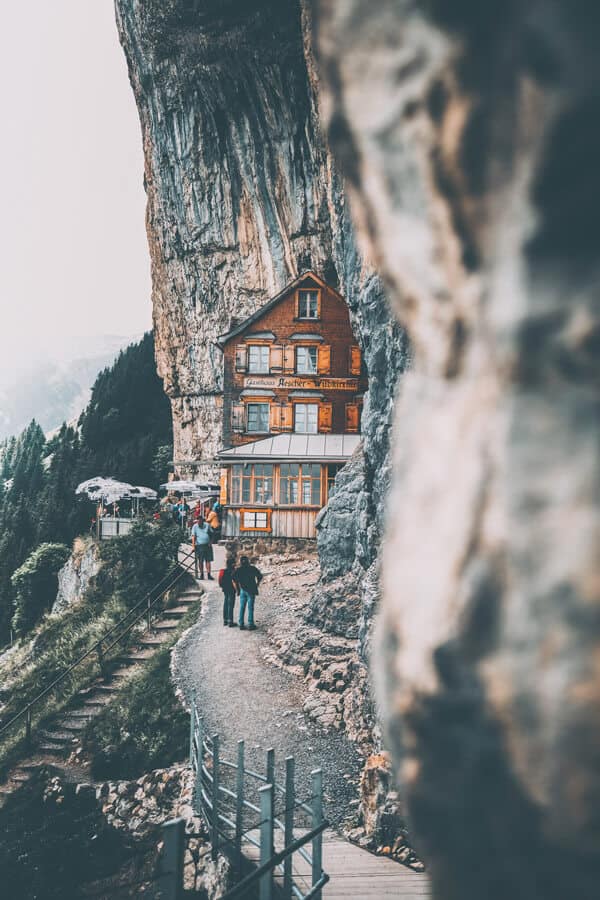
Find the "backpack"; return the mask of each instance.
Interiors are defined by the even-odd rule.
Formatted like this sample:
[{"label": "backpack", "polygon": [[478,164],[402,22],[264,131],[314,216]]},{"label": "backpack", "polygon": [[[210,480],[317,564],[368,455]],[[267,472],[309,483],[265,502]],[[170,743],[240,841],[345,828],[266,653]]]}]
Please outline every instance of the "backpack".
[{"label": "backpack", "polygon": [[223,580],[225,573],[225,569],[221,569],[219,572],[218,577],[218,581],[219,587],[223,587]]}]

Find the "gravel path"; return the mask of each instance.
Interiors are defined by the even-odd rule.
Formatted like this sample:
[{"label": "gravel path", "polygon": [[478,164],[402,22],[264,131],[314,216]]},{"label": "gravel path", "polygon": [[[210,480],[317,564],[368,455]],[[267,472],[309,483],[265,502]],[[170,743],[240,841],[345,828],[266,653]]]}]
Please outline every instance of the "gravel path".
[{"label": "gravel path", "polygon": [[361,759],[354,745],[338,732],[323,732],[305,717],[302,711],[305,689],[303,681],[265,661],[262,654],[268,647],[267,629],[278,614],[279,602],[268,590],[268,576],[263,583],[256,605],[257,632],[224,627],[222,623],[222,592],[210,582],[204,582],[205,593],[201,618],[180,640],[173,655],[173,672],[178,685],[189,703],[193,691],[210,734],[219,733],[221,740],[222,756],[234,760],[236,741],[245,739],[247,767],[264,772],[266,749],[275,748],[277,779],[282,784],[285,756],[295,756],[297,796],[309,795],[310,772],[317,767],[323,768],[325,789],[325,812],[333,826],[338,826],[355,811]]}]

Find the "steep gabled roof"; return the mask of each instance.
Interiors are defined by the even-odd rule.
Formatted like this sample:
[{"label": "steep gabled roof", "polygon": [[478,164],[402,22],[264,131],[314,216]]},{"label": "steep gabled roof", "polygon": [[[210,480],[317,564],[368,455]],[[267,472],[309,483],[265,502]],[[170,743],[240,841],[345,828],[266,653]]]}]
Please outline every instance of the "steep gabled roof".
[{"label": "steep gabled roof", "polygon": [[308,278],[312,279],[319,284],[322,288],[330,290],[334,293],[341,299],[343,299],[340,293],[311,270],[307,270],[302,273],[295,279],[284,287],[283,290],[248,317],[241,322],[237,324],[228,332],[222,335],[217,338],[217,345],[222,349],[230,340],[243,332],[252,324],[257,321],[266,313],[276,305]]}]

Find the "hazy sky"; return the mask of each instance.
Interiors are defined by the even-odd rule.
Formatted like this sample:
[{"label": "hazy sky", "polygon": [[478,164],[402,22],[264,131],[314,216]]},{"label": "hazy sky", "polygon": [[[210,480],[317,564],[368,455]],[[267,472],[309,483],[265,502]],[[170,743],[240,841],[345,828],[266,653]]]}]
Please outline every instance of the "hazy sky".
[{"label": "hazy sky", "polygon": [[144,223],[143,170],[139,122],[116,29],[112,0],[31,0],[3,4],[0,46],[0,372],[48,346],[57,348],[67,337],[101,334],[135,335],[149,326],[151,321],[149,262]]}]

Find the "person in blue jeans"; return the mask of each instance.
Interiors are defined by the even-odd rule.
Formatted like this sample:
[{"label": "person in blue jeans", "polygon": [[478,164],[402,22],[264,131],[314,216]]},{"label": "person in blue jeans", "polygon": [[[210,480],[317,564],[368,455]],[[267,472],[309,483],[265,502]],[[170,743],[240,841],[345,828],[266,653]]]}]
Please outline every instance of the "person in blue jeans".
[{"label": "person in blue jeans", "polygon": [[246,627],[244,622],[246,609],[248,609],[248,630],[256,630],[256,626],[254,620],[254,611],[255,599],[258,593],[258,587],[263,577],[262,573],[254,566],[250,564],[249,560],[247,556],[242,556],[240,562],[239,568],[235,570],[233,578],[240,591],[239,626],[242,631]]}]

